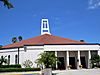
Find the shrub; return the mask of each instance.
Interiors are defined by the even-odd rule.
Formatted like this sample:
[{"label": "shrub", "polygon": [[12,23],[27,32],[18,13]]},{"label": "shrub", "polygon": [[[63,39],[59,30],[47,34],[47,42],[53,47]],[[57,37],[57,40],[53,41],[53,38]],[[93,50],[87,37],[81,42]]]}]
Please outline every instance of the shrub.
[{"label": "shrub", "polygon": [[91,59],[92,67],[94,68],[95,67],[99,67],[100,57],[99,55],[92,55]]},{"label": "shrub", "polygon": [[24,60],[23,66],[26,68],[32,68],[33,63],[32,62],[31,60],[26,60],[25,62]]},{"label": "shrub", "polygon": [[33,71],[40,71],[40,68],[0,68],[0,72],[20,72]]},{"label": "shrub", "polygon": [[15,64],[17,65],[0,65],[0,68],[21,68],[21,65],[19,64]]}]

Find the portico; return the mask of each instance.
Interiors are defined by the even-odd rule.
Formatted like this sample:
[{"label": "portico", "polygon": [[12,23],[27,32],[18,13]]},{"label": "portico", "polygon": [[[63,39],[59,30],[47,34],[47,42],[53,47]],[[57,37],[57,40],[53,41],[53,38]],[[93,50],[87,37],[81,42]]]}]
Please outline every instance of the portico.
[{"label": "portico", "polygon": [[[90,63],[91,55],[92,53],[90,52],[94,52],[97,53],[97,51],[93,51],[89,50],[90,51],[83,51],[80,50],[76,51],[55,51],[56,56],[57,56],[61,63],[60,65],[58,64],[56,64],[56,68],[59,69],[68,69],[69,65],[71,69],[80,69],[81,64],[83,68],[91,68]],[[64,68],[64,66],[65,66],[65,67]]]}]

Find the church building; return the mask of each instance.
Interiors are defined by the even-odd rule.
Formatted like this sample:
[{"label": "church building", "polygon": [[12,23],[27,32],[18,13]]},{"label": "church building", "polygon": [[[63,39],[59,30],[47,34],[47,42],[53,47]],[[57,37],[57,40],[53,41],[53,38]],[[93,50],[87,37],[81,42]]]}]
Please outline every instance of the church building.
[{"label": "church building", "polygon": [[52,35],[50,32],[49,24],[48,19],[42,19],[41,24],[41,35],[39,36],[35,36],[37,37],[30,38],[26,40],[22,40],[22,41],[11,44],[4,46],[0,49],[0,57],[3,56],[7,56],[7,57],[9,60],[9,64],[21,64],[23,68],[23,65],[24,61],[29,60],[33,62],[33,67],[37,67],[37,64],[35,62],[36,59],[38,58],[39,54],[45,51],[51,51],[55,53],[55,54],[58,58],[61,63],[60,64],[56,64],[56,69],[68,69],[69,66],[71,66],[71,69],[79,69],[79,67],[81,64],[83,68],[91,68],[91,64],[90,62],[91,56],[95,55],[93,54],[98,54],[100,49],[100,47],[99,43],[88,43],[84,41],[78,41],[70,39],[57,36]]}]

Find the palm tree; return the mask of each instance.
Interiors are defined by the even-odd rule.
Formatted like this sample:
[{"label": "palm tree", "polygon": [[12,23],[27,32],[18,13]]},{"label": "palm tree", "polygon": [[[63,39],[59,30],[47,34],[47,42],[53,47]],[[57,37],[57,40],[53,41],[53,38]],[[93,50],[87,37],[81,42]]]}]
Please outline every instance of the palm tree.
[{"label": "palm tree", "polygon": [[0,45],[0,48],[2,48],[2,45]]},{"label": "palm tree", "polygon": [[22,36],[19,36],[18,38],[19,42],[22,41]]},{"label": "palm tree", "polygon": [[12,38],[12,43],[16,43],[17,42],[17,38],[15,37]]},{"label": "palm tree", "polygon": [[13,8],[13,5],[7,0],[0,0],[0,1],[4,3],[4,6],[7,6],[8,9]]},{"label": "palm tree", "polygon": [[47,68],[53,68],[56,64],[57,60],[58,62],[56,55],[55,57],[55,53],[53,52],[44,52],[39,55],[41,57],[37,59],[36,62],[38,65],[44,65],[46,69]]}]

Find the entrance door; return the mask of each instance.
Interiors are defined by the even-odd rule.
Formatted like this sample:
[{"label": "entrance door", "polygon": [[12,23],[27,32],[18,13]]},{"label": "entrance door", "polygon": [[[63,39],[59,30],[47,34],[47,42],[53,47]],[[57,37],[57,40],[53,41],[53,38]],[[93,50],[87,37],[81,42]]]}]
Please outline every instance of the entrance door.
[{"label": "entrance door", "polygon": [[81,64],[83,68],[86,68],[86,64],[85,57],[80,57],[81,61]]},{"label": "entrance door", "polygon": [[65,57],[58,57],[59,62],[58,65],[58,69],[63,70],[65,69],[64,58]]},{"label": "entrance door", "polygon": [[69,65],[71,65],[71,69],[76,69],[75,64],[75,57],[69,57]]}]

